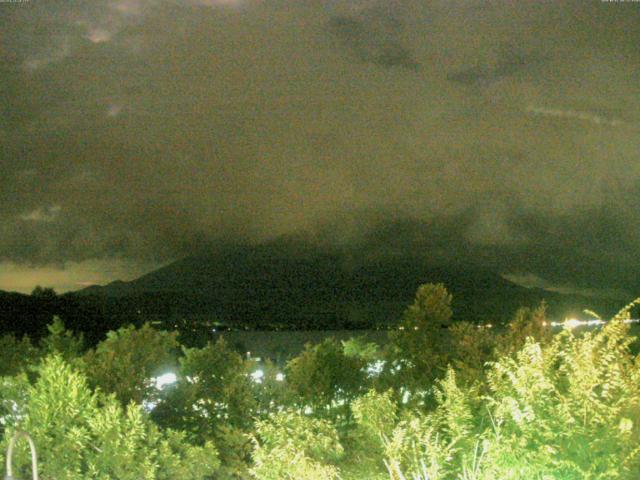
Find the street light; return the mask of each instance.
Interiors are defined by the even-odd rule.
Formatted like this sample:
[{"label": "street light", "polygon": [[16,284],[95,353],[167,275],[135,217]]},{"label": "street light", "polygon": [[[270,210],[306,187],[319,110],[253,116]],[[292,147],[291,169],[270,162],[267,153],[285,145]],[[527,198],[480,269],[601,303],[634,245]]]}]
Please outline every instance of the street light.
[{"label": "street light", "polygon": [[3,480],[17,480],[17,478],[13,476],[12,459],[14,447],[17,440],[22,437],[28,441],[30,448],[32,460],[32,476],[33,480],[38,480],[37,455],[35,445],[30,436],[25,432],[17,432],[11,439],[8,447],[6,459],[6,475]]}]

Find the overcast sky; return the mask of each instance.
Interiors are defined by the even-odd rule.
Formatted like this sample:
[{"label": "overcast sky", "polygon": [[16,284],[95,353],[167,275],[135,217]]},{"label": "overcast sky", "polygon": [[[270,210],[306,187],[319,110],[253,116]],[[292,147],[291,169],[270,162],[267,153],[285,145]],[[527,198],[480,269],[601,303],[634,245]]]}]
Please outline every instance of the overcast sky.
[{"label": "overcast sky", "polygon": [[[633,290],[639,288],[640,218],[640,2],[493,0],[187,0],[33,1],[0,4],[0,289],[29,291],[38,283],[65,290],[134,276],[219,241],[261,242],[284,234],[330,232],[330,242],[356,242],[375,236],[384,225],[407,221],[424,245],[440,245],[433,253],[444,259],[468,256],[524,283],[581,288]],[[417,244],[391,239],[395,246]]]}]

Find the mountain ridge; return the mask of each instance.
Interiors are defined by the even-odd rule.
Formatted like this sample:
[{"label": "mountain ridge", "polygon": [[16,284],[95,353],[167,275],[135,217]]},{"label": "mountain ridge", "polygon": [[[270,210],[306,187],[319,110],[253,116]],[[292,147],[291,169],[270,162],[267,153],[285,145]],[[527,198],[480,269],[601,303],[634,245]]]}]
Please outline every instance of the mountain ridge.
[{"label": "mountain ridge", "polygon": [[[74,295],[118,299],[155,297],[160,304],[179,299],[174,305],[163,305],[176,315],[211,314],[226,324],[284,328],[288,325],[294,327],[369,326],[394,323],[412,300],[418,286],[425,283],[443,283],[453,295],[454,318],[479,322],[508,320],[519,306],[534,307],[545,299],[554,316],[566,311],[580,311],[584,308],[602,308],[603,301],[577,295],[567,295],[540,289],[523,287],[490,270],[463,264],[437,264],[425,256],[397,254],[367,258],[365,254],[351,250],[312,248],[299,248],[294,251],[285,244],[275,242],[271,244],[234,246],[203,254],[183,258],[129,282],[116,281],[104,286],[93,286],[77,291]],[[194,301],[194,308],[184,307],[185,298]],[[374,315],[376,307],[382,310]]]}]

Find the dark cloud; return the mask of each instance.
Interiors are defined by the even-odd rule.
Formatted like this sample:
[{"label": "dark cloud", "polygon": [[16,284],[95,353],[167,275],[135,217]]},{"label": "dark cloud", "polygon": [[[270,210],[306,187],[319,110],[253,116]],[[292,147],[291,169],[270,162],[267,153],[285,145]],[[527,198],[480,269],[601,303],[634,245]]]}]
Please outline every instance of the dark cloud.
[{"label": "dark cloud", "polygon": [[[426,2],[411,0],[287,2],[276,0],[219,1],[115,0],[108,2],[34,2],[0,5],[3,40],[0,67],[0,259],[20,264],[59,264],[115,258],[140,262],[164,262],[221,240],[259,241],[294,232],[309,232],[338,244],[386,238],[377,250],[420,247],[423,253],[439,259],[477,261],[505,272],[530,273],[557,283],[575,281],[588,286],[613,282],[622,289],[634,283],[633,264],[640,242],[630,226],[638,223],[637,180],[640,173],[639,4],[587,2]],[[382,225],[405,221],[421,227],[396,232],[397,245],[382,235]]]},{"label": "dark cloud", "polygon": [[459,70],[448,73],[447,78],[452,81],[469,86],[488,86],[492,83],[513,75],[525,73],[527,69],[531,69],[539,64],[543,59],[542,53],[526,53],[517,46],[511,45],[504,45],[499,48],[494,62],[481,61],[470,67],[466,67]]},{"label": "dark cloud", "polygon": [[329,28],[347,48],[353,52],[360,61],[368,62],[385,67],[400,67],[412,70],[417,70],[419,65],[412,52],[407,48],[403,46],[398,38],[401,27],[399,23],[391,18],[383,17],[386,22],[376,28],[365,21],[350,17],[336,16],[329,20]]}]

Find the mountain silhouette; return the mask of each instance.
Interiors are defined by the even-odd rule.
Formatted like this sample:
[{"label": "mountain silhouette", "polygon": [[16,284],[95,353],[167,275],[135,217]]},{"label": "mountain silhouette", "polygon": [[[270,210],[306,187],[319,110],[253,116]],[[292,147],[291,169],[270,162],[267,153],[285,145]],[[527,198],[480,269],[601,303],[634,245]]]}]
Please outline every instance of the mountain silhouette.
[{"label": "mountain silhouette", "polygon": [[371,328],[396,324],[420,284],[442,282],[453,295],[454,319],[476,322],[499,322],[508,320],[520,306],[536,307],[543,299],[549,304],[549,314],[559,316],[587,308],[602,308],[602,301],[579,296],[569,296],[543,290],[522,287],[491,271],[474,266],[434,264],[427,256],[399,254],[368,256],[354,250],[321,248],[282,239],[264,244],[222,247],[210,253],[184,258],[129,282],[117,281],[104,286],[91,286],[75,293],[80,296],[106,299],[160,318],[198,317],[236,328]]}]

